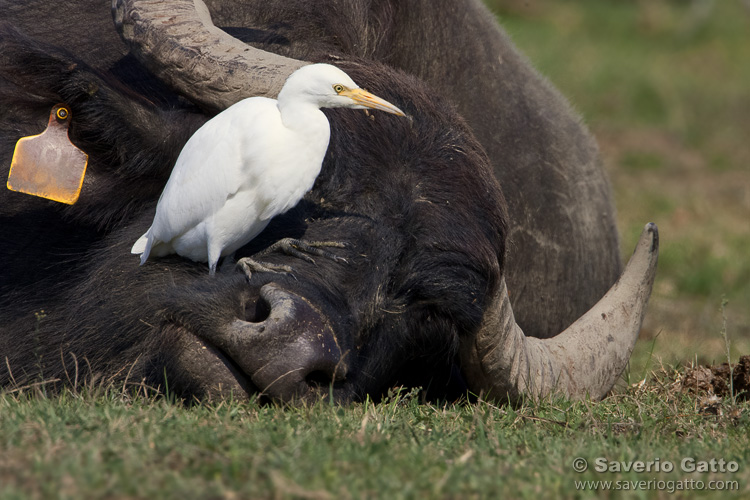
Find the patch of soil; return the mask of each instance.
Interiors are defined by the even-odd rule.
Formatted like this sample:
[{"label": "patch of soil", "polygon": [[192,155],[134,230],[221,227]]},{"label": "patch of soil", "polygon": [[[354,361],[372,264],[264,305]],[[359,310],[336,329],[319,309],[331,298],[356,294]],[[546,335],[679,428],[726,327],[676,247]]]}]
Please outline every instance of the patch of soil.
[{"label": "patch of soil", "polygon": [[[680,391],[697,394],[709,393],[724,398],[730,397],[730,386],[733,390],[737,401],[750,401],[750,355],[745,355],[740,357],[739,363],[733,364],[731,371],[728,363],[723,363],[719,365],[689,367],[677,382]],[[730,379],[734,384],[730,384]]]}]

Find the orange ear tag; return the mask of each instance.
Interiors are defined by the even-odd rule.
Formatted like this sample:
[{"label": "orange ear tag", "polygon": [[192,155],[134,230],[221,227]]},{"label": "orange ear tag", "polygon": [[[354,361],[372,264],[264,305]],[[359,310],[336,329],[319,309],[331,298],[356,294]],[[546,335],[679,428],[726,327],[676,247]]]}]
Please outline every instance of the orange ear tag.
[{"label": "orange ear tag", "polygon": [[68,136],[68,128],[72,114],[68,107],[59,103],[52,108],[47,127],[41,134],[22,138],[16,144],[11,164],[7,185],[8,189],[68,204],[74,204],[79,197],[87,165],[88,155],[71,143]]}]

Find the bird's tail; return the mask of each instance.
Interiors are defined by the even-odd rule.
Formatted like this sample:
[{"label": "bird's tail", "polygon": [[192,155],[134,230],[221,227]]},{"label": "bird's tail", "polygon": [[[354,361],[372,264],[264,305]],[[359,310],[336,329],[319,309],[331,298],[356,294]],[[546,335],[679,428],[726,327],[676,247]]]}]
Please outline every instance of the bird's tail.
[{"label": "bird's tail", "polygon": [[140,265],[143,265],[147,260],[149,256],[151,250],[152,244],[152,238],[150,238],[150,228],[149,231],[144,234],[137,240],[131,249],[131,254],[141,255]]}]

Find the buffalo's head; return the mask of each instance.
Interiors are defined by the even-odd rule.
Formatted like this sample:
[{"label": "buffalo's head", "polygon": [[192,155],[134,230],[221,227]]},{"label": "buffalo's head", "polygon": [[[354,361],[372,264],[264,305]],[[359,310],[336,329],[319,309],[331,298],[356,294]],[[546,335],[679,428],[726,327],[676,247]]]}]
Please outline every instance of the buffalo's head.
[{"label": "buffalo's head", "polygon": [[[125,207],[120,215],[109,214],[107,231],[99,230],[77,265],[71,287],[41,330],[56,340],[47,351],[71,351],[89,359],[98,370],[146,379],[195,396],[264,394],[276,400],[308,399],[330,394],[343,401],[378,393],[394,383],[421,385],[441,394],[467,389],[502,400],[539,397],[555,391],[573,397],[603,397],[625,367],[639,330],[654,275],[658,245],[656,226],[647,226],[627,270],[602,301],[564,332],[550,339],[527,338],[515,322],[504,280],[507,221],[506,203],[486,155],[458,113],[415,78],[373,62],[334,59],[354,80],[403,109],[410,119],[346,110],[327,111],[333,133],[323,169],[314,187],[297,207],[275,219],[263,233],[236,255],[254,255],[282,237],[343,241],[345,248],[333,250],[347,262],[319,258],[313,263],[276,253],[263,259],[292,266],[292,274],[256,273],[250,278],[228,267],[210,278],[204,267],[174,256],[154,260],[141,267],[128,249],[150,223],[159,189],[178,149],[172,144],[210,115],[247,95],[275,96],[287,75],[305,63],[250,48],[215,28],[200,1],[143,2],[115,0],[115,22],[134,55],[162,81],[196,105],[181,103],[164,125],[171,131],[181,119],[191,121],[164,143],[147,144],[161,154],[145,157],[138,140],[114,149],[106,147],[110,127],[102,117],[107,106],[143,103],[103,81],[62,85],[55,92],[73,103],[73,136],[91,151],[93,195],[82,194],[80,206],[112,212],[111,206]],[[74,206],[68,220],[103,225]],[[66,66],[70,83],[86,70]],[[133,164],[133,171],[111,166]]]}]

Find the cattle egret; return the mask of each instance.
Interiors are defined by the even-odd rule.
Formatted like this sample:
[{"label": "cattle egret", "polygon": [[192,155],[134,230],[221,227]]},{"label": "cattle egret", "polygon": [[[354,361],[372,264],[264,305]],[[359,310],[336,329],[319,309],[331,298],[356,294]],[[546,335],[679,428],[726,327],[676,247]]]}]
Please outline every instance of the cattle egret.
[{"label": "cattle egret", "polygon": [[[372,108],[403,116],[403,112],[392,104],[358,87],[345,72],[329,64],[311,64],[298,69],[287,79],[276,100],[260,97],[244,99],[228,108],[204,124],[187,142],[180,154],[159,200],[152,226],[132,247],[131,253],[140,255],[142,266],[151,255],[159,257],[174,253],[197,262],[208,262],[210,274],[214,274],[220,257],[230,255],[250,241],[264,229],[272,218],[294,207],[312,186],[319,173],[329,143],[330,127],[326,117],[319,109],[324,107]],[[306,252],[310,246],[302,245]]]}]

